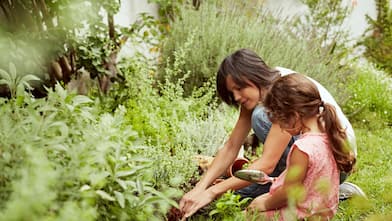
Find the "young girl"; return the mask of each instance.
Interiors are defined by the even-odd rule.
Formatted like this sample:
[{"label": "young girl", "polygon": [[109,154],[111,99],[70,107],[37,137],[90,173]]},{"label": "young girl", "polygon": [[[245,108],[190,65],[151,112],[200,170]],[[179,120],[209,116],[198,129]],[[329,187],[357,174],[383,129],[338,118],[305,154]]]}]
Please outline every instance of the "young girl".
[{"label": "young girl", "polygon": [[[294,220],[308,218],[317,218],[317,220],[327,220],[333,217],[336,212],[338,205],[339,183],[339,171],[350,173],[356,160],[347,143],[347,136],[338,119],[334,106],[323,101],[315,84],[308,78],[300,74],[291,74],[277,79],[266,95],[263,103],[271,122],[279,125],[281,129],[294,136],[299,135],[298,139],[293,144],[287,159],[287,168],[276,180],[272,185],[269,192],[256,198],[248,207],[252,210],[265,211],[264,215],[272,220],[278,216],[281,220]],[[293,198],[291,194],[300,192],[299,196]]]}]

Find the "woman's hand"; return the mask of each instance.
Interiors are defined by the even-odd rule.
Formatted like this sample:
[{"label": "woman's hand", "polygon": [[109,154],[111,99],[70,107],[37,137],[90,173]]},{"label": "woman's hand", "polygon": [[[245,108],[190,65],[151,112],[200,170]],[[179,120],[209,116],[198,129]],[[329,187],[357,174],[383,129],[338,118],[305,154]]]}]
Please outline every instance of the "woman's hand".
[{"label": "woman's hand", "polygon": [[207,189],[208,190],[198,188],[196,187],[186,194],[184,195],[180,201],[179,210],[183,213],[183,217],[186,218],[191,216],[201,208],[205,206],[211,202],[216,198],[215,194]]}]

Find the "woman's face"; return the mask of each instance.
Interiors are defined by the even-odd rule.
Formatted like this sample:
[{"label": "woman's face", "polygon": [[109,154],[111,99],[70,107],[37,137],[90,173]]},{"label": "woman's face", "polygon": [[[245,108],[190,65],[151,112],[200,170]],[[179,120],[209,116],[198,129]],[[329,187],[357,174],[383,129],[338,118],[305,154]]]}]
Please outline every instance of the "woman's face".
[{"label": "woman's face", "polygon": [[227,90],[231,92],[233,95],[236,102],[242,107],[248,110],[253,110],[259,102],[261,99],[261,92],[259,88],[251,82],[250,81],[246,82],[250,85],[240,88],[233,80],[231,76],[226,77],[226,84]]}]

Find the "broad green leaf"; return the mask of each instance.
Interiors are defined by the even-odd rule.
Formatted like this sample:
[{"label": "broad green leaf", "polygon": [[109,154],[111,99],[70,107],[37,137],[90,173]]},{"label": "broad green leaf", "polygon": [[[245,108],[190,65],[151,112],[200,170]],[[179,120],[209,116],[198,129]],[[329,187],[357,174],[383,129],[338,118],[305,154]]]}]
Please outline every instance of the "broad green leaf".
[{"label": "broad green leaf", "polygon": [[139,194],[144,195],[144,191],[143,184],[138,178],[136,181],[136,188],[139,193]]},{"label": "broad green leaf", "polygon": [[11,62],[9,64],[9,72],[11,79],[15,79],[17,78],[17,74],[15,65]]},{"label": "broad green leaf", "polygon": [[94,191],[103,199],[110,201],[115,201],[115,198],[111,196],[107,193],[105,191],[99,190]]},{"label": "broad green leaf", "polygon": [[92,103],[93,101],[89,98],[86,96],[80,95],[75,96],[72,100],[73,104],[75,107],[81,104]]},{"label": "broad green leaf", "polygon": [[[11,77],[9,73],[2,69],[0,69],[0,77],[4,79],[1,79],[6,81],[4,82],[11,82]],[[5,83],[8,84],[10,83]]]},{"label": "broad green leaf", "polygon": [[167,197],[167,196],[151,187],[146,186],[145,188],[147,192],[148,191],[162,198],[162,199],[166,201],[171,205],[178,208],[178,203],[175,201]]},{"label": "broad green leaf", "polygon": [[34,75],[30,74],[23,76],[20,80],[21,82],[25,82],[34,81],[32,80],[37,81],[41,81],[41,79]]},{"label": "broad green leaf", "polygon": [[92,187],[93,185],[94,187],[103,185],[104,182],[105,184],[105,180],[110,174],[107,172],[104,171],[99,173],[90,174],[89,179],[91,183]]},{"label": "broad green leaf", "polygon": [[90,186],[85,184],[86,185],[84,185],[80,188],[80,192],[81,190],[82,192],[88,190],[92,189],[91,188]]},{"label": "broad green leaf", "polygon": [[127,188],[127,184],[124,180],[118,179],[116,179],[116,181],[125,191]]},{"label": "broad green leaf", "polygon": [[67,96],[67,92],[58,82],[55,86],[55,90],[58,95],[64,100],[65,100]]},{"label": "broad green leaf", "polygon": [[[46,130],[50,130],[49,129],[58,127],[58,130],[61,134],[61,138],[63,138],[68,137],[69,133],[69,129],[65,122],[63,122],[57,121],[52,123],[47,126]],[[59,137],[58,139],[60,139]]]},{"label": "broad green leaf", "polygon": [[4,79],[0,79],[0,85],[4,84],[9,85],[9,82],[8,81]]},{"label": "broad green leaf", "polygon": [[122,193],[118,192],[119,191],[114,191],[114,194],[118,202],[122,209],[123,208],[125,207],[125,199]]},{"label": "broad green leaf", "polygon": [[118,177],[122,177],[134,175],[136,172],[140,171],[140,170],[145,168],[145,166],[135,166],[130,170],[120,171],[116,172],[115,176]]}]

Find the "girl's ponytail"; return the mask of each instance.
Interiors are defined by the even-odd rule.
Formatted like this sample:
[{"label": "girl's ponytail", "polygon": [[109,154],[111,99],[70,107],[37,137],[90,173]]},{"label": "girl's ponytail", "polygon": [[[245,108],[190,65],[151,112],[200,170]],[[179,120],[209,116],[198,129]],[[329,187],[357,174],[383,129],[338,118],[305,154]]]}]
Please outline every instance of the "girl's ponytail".
[{"label": "girl's ponytail", "polygon": [[347,136],[338,119],[335,108],[333,105],[327,103],[321,102],[319,109],[320,113],[318,120],[319,121],[319,125],[324,127],[325,132],[326,132],[331,144],[331,148],[333,152],[334,157],[339,169],[344,172],[348,173],[352,171],[356,160],[347,141]]}]

